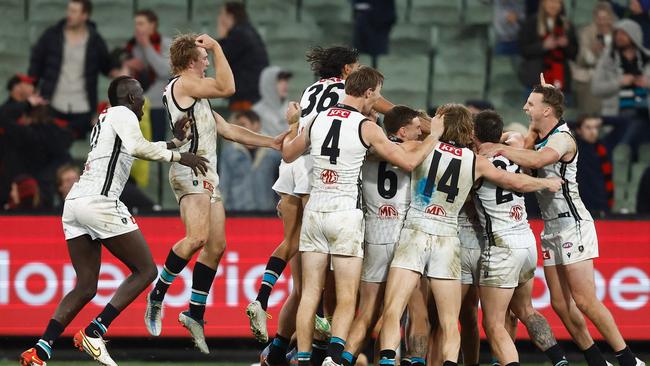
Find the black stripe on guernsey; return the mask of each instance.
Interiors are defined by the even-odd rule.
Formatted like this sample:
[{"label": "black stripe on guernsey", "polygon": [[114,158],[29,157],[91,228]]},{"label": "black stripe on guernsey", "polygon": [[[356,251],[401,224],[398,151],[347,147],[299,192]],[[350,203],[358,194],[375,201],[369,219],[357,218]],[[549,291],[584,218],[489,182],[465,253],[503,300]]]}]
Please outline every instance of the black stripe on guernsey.
[{"label": "black stripe on guernsey", "polygon": [[494,246],[495,244],[494,233],[493,235],[492,224],[491,219],[484,207],[482,202],[479,198],[477,201],[479,202],[481,209],[483,212],[485,219],[485,228],[486,234],[488,241],[489,246]]},{"label": "black stripe on guernsey", "polygon": [[105,181],[101,193],[102,195],[107,196],[110,189],[115,171],[121,148],[122,142],[120,138],[116,136],[113,148],[109,162],[108,166]]},{"label": "black stripe on guernsey", "polygon": [[192,153],[196,154],[196,153],[198,149],[199,141],[199,135],[198,130],[195,119],[194,113],[194,109],[192,108],[191,108],[188,113],[190,118],[195,122],[191,124],[191,131],[193,136],[192,137],[189,152]]},{"label": "black stripe on guernsey", "polygon": [[174,93],[174,88],[175,84],[179,79],[181,77],[177,77],[175,81],[171,84],[171,92],[172,100],[177,109],[181,111],[185,112],[193,108],[197,101],[197,99],[195,98],[193,98],[194,100],[193,104],[190,106],[186,108],[184,108],[180,107],[180,106],[175,98]]},{"label": "black stripe on guernsey", "polygon": [[562,192],[563,196],[567,202],[570,211],[572,215],[576,221],[582,220],[573,202],[569,193],[569,188],[568,183],[565,177],[567,167],[568,163],[562,163],[560,171],[561,171],[561,178],[565,181],[562,185]]},{"label": "black stripe on guernsey", "polygon": [[476,179],[475,173],[476,165],[476,154],[473,154],[472,171],[472,183],[474,183]]},{"label": "black stripe on guernsey", "polygon": [[363,146],[367,149],[371,148],[370,147],[363,139],[361,130],[362,128],[363,123],[370,120],[366,118],[361,121],[358,126],[358,135],[361,142]]}]

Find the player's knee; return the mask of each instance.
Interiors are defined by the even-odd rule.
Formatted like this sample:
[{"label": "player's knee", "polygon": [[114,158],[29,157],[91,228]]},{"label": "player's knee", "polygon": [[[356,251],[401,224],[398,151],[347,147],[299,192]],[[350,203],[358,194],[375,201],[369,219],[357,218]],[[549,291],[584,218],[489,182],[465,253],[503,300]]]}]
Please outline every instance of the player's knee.
[{"label": "player's knee", "polygon": [[158,275],[158,271],[156,266],[152,262],[152,265],[146,267],[143,274],[145,279],[146,284],[147,283],[151,283],[156,279]]},{"label": "player's knee", "polygon": [[95,284],[85,284],[87,285],[82,284],[81,286],[77,285],[75,289],[79,295],[83,302],[88,302],[94,298],[96,294],[97,290],[97,283],[93,283]]},{"label": "player's knee", "polygon": [[593,306],[598,300],[593,298],[590,296],[584,294],[578,293],[573,296],[576,305],[581,312],[586,313],[590,311]]},{"label": "player's knee", "polygon": [[567,302],[562,299],[555,299],[551,298],[551,305],[553,309],[558,315],[562,316],[569,313],[569,308]]},{"label": "player's knee", "polygon": [[186,236],[186,245],[193,251],[197,251],[204,247],[206,244],[208,239],[208,235],[206,231],[206,233],[198,233]]}]

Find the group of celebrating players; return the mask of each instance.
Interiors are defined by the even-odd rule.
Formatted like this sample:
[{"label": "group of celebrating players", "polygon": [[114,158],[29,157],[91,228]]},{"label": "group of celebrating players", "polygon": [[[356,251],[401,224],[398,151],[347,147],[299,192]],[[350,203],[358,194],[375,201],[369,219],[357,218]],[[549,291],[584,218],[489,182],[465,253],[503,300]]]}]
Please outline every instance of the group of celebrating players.
[{"label": "group of celebrating players", "polygon": [[[73,343],[103,365],[117,365],[108,354],[103,336],[114,319],[157,277],[156,266],[136,223],[119,199],[134,158],[172,162],[168,179],[178,201],[186,233],[170,250],[153,289],[148,295],[144,322],[151,335],[161,335],[164,297],[170,285],[197,251],[188,310],[177,316],[201,352],[209,353],[203,330],[206,300],[225,248],[225,214],[218,188],[216,136],[242,144],[278,149],[284,157],[274,189],[281,197],[278,207],[284,226],[284,239],[268,260],[257,299],[246,308],[253,334],[261,343],[269,340],[266,324],[268,299],[277,280],[289,262],[294,285],[279,314],[278,332],[261,357],[264,366],[287,365],[290,357],[299,365],[352,366],[374,330],[379,329],[377,363],[394,366],[400,346],[402,314],[408,309],[407,348],[400,365],[457,365],[461,348],[464,365],[479,364],[478,299],[483,311],[483,326],[496,362],[502,366],[520,364],[514,340],[518,318],[526,327],[533,343],[557,366],[569,364],[544,317],[532,307],[531,295],[537,259],[535,238],[527,222],[522,192],[536,192],[543,218],[542,251],[552,305],[591,366],[609,365],[588,332],[583,314],[592,321],[614,351],[621,366],[645,366],[627,347],[610,313],[595,296],[593,261],[599,254],[594,222],[581,202],[575,177],[578,154],[574,138],[563,119],[563,94],[543,81],[533,89],[523,108],[531,121],[529,136],[503,132],[503,121],[493,110],[473,115],[462,104],[447,104],[438,108],[434,116],[390,102],[380,96],[384,78],[379,71],[359,64],[357,51],[348,47],[313,48],[306,56],[319,80],[305,89],[300,103],[291,103],[287,112],[290,130],[273,138],[230,124],[212,110],[209,99],[230,96],[235,87],[231,69],[218,43],[208,35],[179,35],[169,49],[174,76],[162,95],[175,135],[171,141],[152,143],[143,138],[138,123],[142,116],[143,90],[137,81],[128,77],[115,78],[108,90],[110,105],[92,131],[86,169],[65,200],[63,228],[77,279],[74,289],[63,298],[40,340],[20,356],[21,365],[45,365],[52,355],[52,345],[75,316],[95,296],[102,244],[132,271],[100,314],[85,328],[75,334]],[[205,77],[209,53],[215,58],[215,77]],[[377,122],[377,113],[383,113],[383,129]]]}]

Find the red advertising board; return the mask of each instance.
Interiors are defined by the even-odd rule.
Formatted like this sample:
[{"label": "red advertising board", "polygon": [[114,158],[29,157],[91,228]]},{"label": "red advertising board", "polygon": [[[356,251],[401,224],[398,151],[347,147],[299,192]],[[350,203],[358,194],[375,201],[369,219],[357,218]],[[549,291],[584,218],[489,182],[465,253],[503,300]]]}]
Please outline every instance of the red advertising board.
[{"label": "red advertising board", "polygon": [[[0,335],[40,335],[62,296],[74,286],[75,274],[69,260],[59,217],[37,216],[0,216]],[[639,221],[597,221],[601,257],[595,261],[597,292],[598,296],[612,313],[626,339],[649,339],[650,319],[650,223]],[[232,218],[227,220],[226,230],[228,246],[208,299],[206,335],[212,337],[249,337],[250,333],[244,308],[255,297],[267,258],[282,238],[282,223],[276,218]],[[99,313],[119,284],[130,272],[109,253],[103,250],[102,265],[97,295],[72,323],[65,333],[71,335]],[[151,248],[156,263],[161,266],[170,248],[184,234],[181,222],[177,217],[139,217],[137,221]],[[191,287],[191,263],[174,282],[167,296],[162,336],[184,336],[186,331],[176,322],[178,312],[186,309]],[[145,300],[143,294],[111,325],[110,336],[147,336],[143,321]],[[543,277],[543,271],[540,266],[536,273],[534,297],[534,305],[548,318],[557,337],[567,339],[568,334],[550,307],[549,296]],[[270,299],[270,335],[275,333],[278,310],[290,290],[289,275],[285,274],[278,282]],[[536,235],[541,231],[541,222],[531,222]],[[592,326],[592,334],[597,338],[601,338]],[[519,336],[526,337],[523,329]]]}]

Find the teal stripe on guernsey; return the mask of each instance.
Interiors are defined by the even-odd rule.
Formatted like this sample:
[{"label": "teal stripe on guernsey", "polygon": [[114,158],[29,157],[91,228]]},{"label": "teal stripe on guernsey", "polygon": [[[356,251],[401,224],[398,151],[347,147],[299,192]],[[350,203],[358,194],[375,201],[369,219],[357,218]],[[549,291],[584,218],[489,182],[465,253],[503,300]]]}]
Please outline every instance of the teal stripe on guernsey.
[{"label": "teal stripe on guernsey", "polygon": [[207,295],[201,294],[194,292],[192,292],[191,295],[190,301],[201,303],[205,304],[207,300]]},{"label": "teal stripe on guernsey", "polygon": [[165,268],[164,267],[160,274],[161,279],[166,282],[170,283],[174,281],[174,280],[177,275],[171,273]]}]

